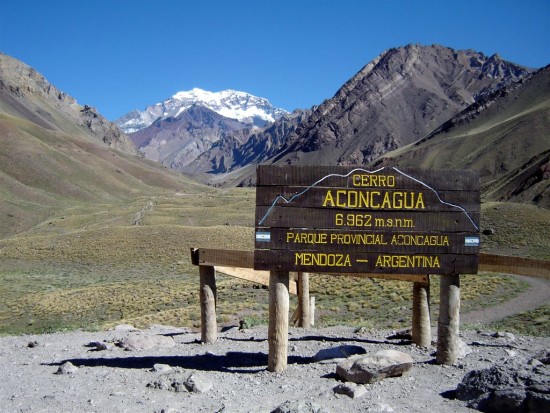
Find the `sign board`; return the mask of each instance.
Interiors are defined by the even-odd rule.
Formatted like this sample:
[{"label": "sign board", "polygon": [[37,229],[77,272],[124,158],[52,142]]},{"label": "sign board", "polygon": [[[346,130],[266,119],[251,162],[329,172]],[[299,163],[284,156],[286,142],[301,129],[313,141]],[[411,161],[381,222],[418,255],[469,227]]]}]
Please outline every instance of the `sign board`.
[{"label": "sign board", "polygon": [[254,269],[272,270],[341,273],[447,274],[477,274],[479,247],[480,195],[478,173],[462,170],[419,170],[390,167],[370,170],[361,167],[317,166],[282,166],[260,165],[257,169]]}]

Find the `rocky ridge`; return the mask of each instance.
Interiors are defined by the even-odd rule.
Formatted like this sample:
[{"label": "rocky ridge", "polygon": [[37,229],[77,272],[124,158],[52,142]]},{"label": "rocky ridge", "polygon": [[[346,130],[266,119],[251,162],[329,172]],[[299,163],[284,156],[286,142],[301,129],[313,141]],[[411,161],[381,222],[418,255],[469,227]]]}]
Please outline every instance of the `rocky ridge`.
[{"label": "rocky ridge", "polygon": [[341,164],[365,164],[391,150],[415,141],[427,134],[471,104],[478,98],[506,84],[518,81],[529,74],[530,70],[503,60],[497,55],[489,57],[471,50],[458,51],[438,45],[427,46],[409,45],[386,51],[364,67],[339,90],[334,97],[326,101],[316,109],[298,132],[288,137],[287,143],[278,159],[292,163],[308,163],[308,159],[324,158],[327,162]]},{"label": "rocky ridge", "polygon": [[479,170],[481,181],[484,201],[506,201],[530,203],[544,207],[550,207],[550,201],[547,170],[550,164],[550,142],[547,137],[547,133],[550,128],[550,65],[534,72],[517,83],[513,83],[485,95],[423,138],[411,144],[386,154],[373,165],[397,165],[402,167],[445,168],[449,165],[459,168]]},{"label": "rocky ridge", "polygon": [[0,53],[0,111],[18,117],[29,120],[46,129],[87,136],[100,141],[112,148],[138,156],[138,151],[125,134],[114,124],[99,114],[95,108],[87,105],[82,106],[72,97],[66,93],[59,90],[34,69],[20,61],[4,54]]},{"label": "rocky ridge", "polygon": [[[130,135],[131,139],[146,158],[162,163],[176,170],[185,170],[185,167],[204,152],[209,150],[214,144],[228,136],[235,140],[239,141],[239,137],[249,135],[249,126],[237,120],[225,117],[205,107],[198,105],[193,105],[175,117],[162,117],[157,119],[148,127],[142,129]],[[211,163],[213,172],[225,172],[223,162],[213,159]]]},{"label": "rocky ridge", "polygon": [[[216,159],[225,158],[225,167],[223,171],[231,172],[258,162],[271,163],[309,165],[314,164],[366,164],[388,152],[404,146],[422,138],[478,100],[485,99],[504,87],[519,82],[530,75],[531,70],[506,61],[497,55],[489,56],[470,50],[457,50],[437,45],[427,46],[409,45],[386,51],[369,63],[339,89],[335,96],[307,111],[296,112],[294,117],[282,117],[271,126],[252,133],[244,143],[233,141],[231,136],[224,138],[193,162],[187,172],[203,172],[216,173],[209,167]],[[251,175],[240,183],[245,184],[254,183]]]}]

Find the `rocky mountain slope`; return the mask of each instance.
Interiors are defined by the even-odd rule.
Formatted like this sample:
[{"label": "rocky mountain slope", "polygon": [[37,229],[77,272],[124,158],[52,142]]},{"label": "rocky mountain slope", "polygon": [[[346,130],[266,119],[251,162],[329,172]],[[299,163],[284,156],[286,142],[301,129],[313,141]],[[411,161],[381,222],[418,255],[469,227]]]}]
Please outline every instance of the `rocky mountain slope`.
[{"label": "rocky mountain slope", "polygon": [[310,115],[312,111],[305,111],[297,110],[280,118],[262,129],[242,130],[240,134],[231,133],[223,136],[208,149],[181,170],[193,174],[204,172],[214,174],[236,171],[256,164],[277,155],[281,147],[285,143],[288,136],[295,131],[304,120]]},{"label": "rocky mountain slope", "polygon": [[[146,158],[159,162],[172,168],[180,170],[190,163],[201,154],[211,148],[213,144],[228,136],[238,140],[242,135],[247,136],[249,132],[249,126],[237,120],[222,116],[208,108],[198,105],[193,105],[174,117],[161,117],[156,120],[148,127],[142,129],[130,135],[131,139]],[[218,163],[213,160],[213,164]]]},{"label": "rocky mountain slope", "polygon": [[[208,151],[217,142],[227,138],[239,146],[247,141],[252,132],[286,115],[286,111],[273,107],[267,99],[232,90],[217,92],[211,92],[196,88],[189,91],[179,92],[163,102],[148,107],[143,111],[132,111],[115,122],[125,131],[131,134],[131,138],[144,156],[178,170],[182,170],[204,152]],[[232,158],[226,154],[220,158],[209,158],[207,166],[201,165],[201,170],[218,173],[226,171],[224,158]],[[197,171],[197,166],[189,168]],[[229,147],[226,142],[223,148]]]},{"label": "rocky mountain slope", "polygon": [[286,144],[277,158],[284,162],[305,164],[319,162],[334,164],[364,164],[391,150],[415,141],[424,136],[474,102],[477,97],[506,83],[517,81],[528,74],[528,70],[503,60],[497,55],[489,57],[471,50],[458,51],[438,45],[429,46],[410,45],[388,50],[369,63],[342,87],[334,97],[326,101],[315,110],[299,131],[289,136]]},{"label": "rocky mountain slope", "polygon": [[459,114],[443,124],[432,133],[414,143],[387,154],[378,164],[392,164],[430,168],[444,168],[452,167],[479,170],[482,181],[485,200],[526,202],[550,208],[550,140],[548,136],[550,129],[550,66],[547,66],[521,82],[500,89],[480,99]]},{"label": "rocky mountain slope", "polygon": [[125,152],[136,155],[139,153],[126,135],[113,123],[101,116],[94,108],[87,105],[79,105],[74,98],[61,91],[51,84],[37,71],[20,61],[4,54],[0,53],[0,111],[9,115],[28,120],[48,130],[59,131],[80,136],[104,143],[110,147]]},{"label": "rocky mountain slope", "polygon": [[[479,99],[508,84],[516,82],[529,75],[530,70],[506,61],[495,55],[488,57],[481,53],[468,50],[459,51],[436,45],[431,46],[410,45],[386,51],[364,67],[337,92],[334,97],[304,113],[293,124],[285,116],[270,127],[253,135],[242,146],[230,141],[217,143],[212,151],[204,153],[193,165],[192,171],[215,172],[209,168],[213,159],[226,158],[225,171],[234,171],[245,166],[248,161],[253,162],[303,164],[366,164],[388,152],[413,142],[423,137]],[[243,183],[254,179],[250,176]]]},{"label": "rocky mountain slope", "polygon": [[88,106],[81,106],[70,96],[53,86],[31,67],[5,55],[0,55],[0,135],[2,142],[0,149],[0,238],[26,231],[62,209],[77,205],[124,201],[141,195],[198,186],[183,176],[139,156],[135,147],[117,127]]}]

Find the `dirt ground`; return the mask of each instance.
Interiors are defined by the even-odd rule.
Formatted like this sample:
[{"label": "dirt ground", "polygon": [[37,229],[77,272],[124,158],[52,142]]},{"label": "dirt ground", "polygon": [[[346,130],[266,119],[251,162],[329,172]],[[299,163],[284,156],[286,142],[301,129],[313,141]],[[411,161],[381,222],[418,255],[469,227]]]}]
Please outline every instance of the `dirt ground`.
[{"label": "dirt ground", "polygon": [[[393,331],[358,331],[348,326],[306,329],[291,328],[289,332],[288,368],[282,373],[267,372],[268,345],[266,325],[240,331],[236,326],[220,333],[215,344],[200,344],[200,333],[190,329],[157,325],[145,330],[133,330],[123,326],[109,331],[89,332],[80,331],[42,335],[8,336],[0,337],[0,367],[2,371],[0,386],[0,412],[152,412],[162,413],[193,412],[256,413],[270,412],[286,401],[312,402],[331,412],[435,412],[442,413],[471,412],[465,402],[453,399],[453,392],[468,371],[512,363],[524,365],[537,353],[550,348],[550,337],[524,337],[485,331],[460,331],[461,337],[470,352],[452,366],[436,365],[435,358],[436,327],[432,327],[433,342],[430,348],[419,348],[406,339],[392,337]],[[358,398],[336,393],[333,389],[340,383],[335,374],[337,360],[314,361],[313,357],[320,351],[346,345],[359,346],[368,354],[384,349],[395,349],[411,355],[414,361],[413,368],[406,376],[386,379],[366,386],[366,393]],[[550,281],[530,278],[531,289],[509,303],[479,312],[464,315],[462,321],[475,322],[490,321],[531,308],[539,301],[549,300]],[[183,381],[192,375],[199,388],[191,391],[181,386],[176,390],[169,382]],[[151,348],[139,350],[127,345],[132,340],[148,343]],[[125,344],[129,351],[115,344]]]},{"label": "dirt ground", "polygon": [[[288,368],[282,373],[267,372],[267,326],[240,331],[236,328],[222,333],[215,344],[205,345],[199,343],[200,335],[185,329],[157,326],[142,331],[71,332],[36,336],[13,336],[0,338],[0,363],[3,379],[0,385],[0,412],[270,412],[286,401],[311,401],[332,412],[471,412],[462,401],[454,400],[449,396],[468,371],[511,362],[526,363],[536,352],[550,348],[550,338],[520,337],[492,337],[490,332],[465,331],[460,334],[472,352],[452,366],[435,365],[435,348],[419,348],[407,341],[390,338],[392,331],[355,332],[349,327],[335,327],[323,329],[290,329]],[[386,379],[378,383],[366,385],[367,393],[358,399],[335,393],[333,389],[340,383],[335,376],[336,361],[315,362],[311,359],[318,351],[343,345],[361,346],[370,354],[382,349],[396,349],[411,355],[415,361],[412,370],[407,376]],[[188,376],[192,373],[211,388],[203,393],[169,391],[153,384],[164,375]],[[110,344],[131,336],[173,337],[174,347],[157,347],[149,350],[129,351]],[[55,374],[68,360],[75,366],[74,371],[64,374]],[[98,351],[95,342],[105,343],[108,349]]]}]

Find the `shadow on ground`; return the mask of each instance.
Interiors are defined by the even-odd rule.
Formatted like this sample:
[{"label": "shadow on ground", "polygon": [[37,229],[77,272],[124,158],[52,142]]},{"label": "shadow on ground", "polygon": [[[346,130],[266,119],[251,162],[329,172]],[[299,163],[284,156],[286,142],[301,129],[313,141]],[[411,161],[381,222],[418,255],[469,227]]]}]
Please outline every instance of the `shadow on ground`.
[{"label": "shadow on ground", "polygon": [[[268,355],[263,353],[229,352],[224,355],[207,354],[190,356],[158,356],[128,357],[118,357],[110,358],[106,357],[90,358],[79,358],[67,359],[59,362],[45,364],[52,366],[58,366],[70,362],[78,367],[105,367],[131,369],[153,369],[154,364],[166,364],[172,367],[177,367],[202,371],[214,371],[234,373],[255,373],[267,369]],[[288,364],[307,364],[312,362],[311,357],[292,356],[288,356]]]}]

